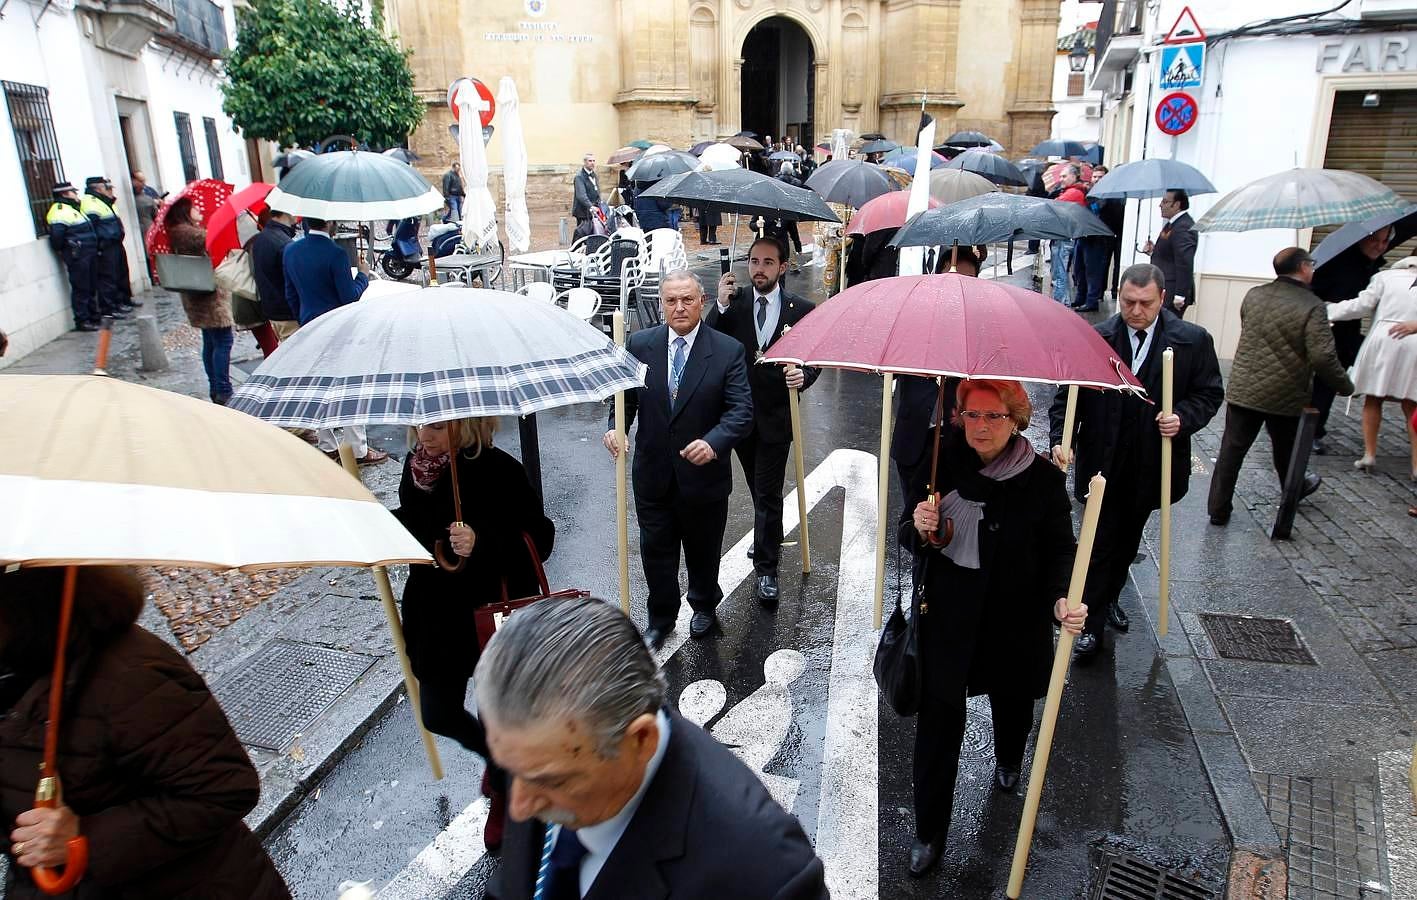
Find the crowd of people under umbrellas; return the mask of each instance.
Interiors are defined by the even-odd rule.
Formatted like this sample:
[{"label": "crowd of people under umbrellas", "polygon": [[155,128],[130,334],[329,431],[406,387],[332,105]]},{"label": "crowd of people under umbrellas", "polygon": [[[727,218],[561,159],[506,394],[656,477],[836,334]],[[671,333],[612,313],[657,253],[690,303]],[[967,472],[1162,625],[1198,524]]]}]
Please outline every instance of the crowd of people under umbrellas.
[{"label": "crowd of people under umbrellas", "polygon": [[[626,349],[646,367],[645,383],[625,398],[634,432],[633,483],[649,612],[643,633],[612,606],[592,599],[535,603],[512,616],[481,652],[467,650],[477,605],[538,591],[534,560],[552,553],[556,529],[520,462],[495,446],[496,419],[470,417],[422,424],[411,433],[395,514],[431,553],[445,545],[462,564],[414,567],[403,598],[408,650],[419,682],[424,723],[487,760],[488,846],[504,856],[488,896],[504,898],[604,896],[664,883],[676,896],[826,897],[824,871],[800,825],[729,752],[673,711],[653,656],[679,622],[681,553],[687,566],[690,638],[707,642],[720,632],[718,574],[736,454],[754,507],[754,597],[768,609],[777,606],[789,396],[818,380],[814,366],[756,364],[815,304],[784,289],[790,249],[777,235],[763,234],[748,247],[747,285],[729,272],[710,290],[689,270],[664,273],[659,286],[664,324],[634,332]],[[1167,191],[1160,208],[1167,225],[1146,250],[1177,268],[1138,263],[1117,273],[1116,312],[1095,331],[1153,397],[1161,394],[1162,348],[1174,353],[1174,410],[1166,413],[1128,391],[1084,391],[1069,434],[1062,389],[1049,408],[1049,454],[1040,454],[1022,434],[1035,413],[1018,380],[904,377],[896,398],[894,460],[905,500],[897,538],[914,556],[913,618],[921,665],[913,775],[916,836],[908,871],[922,877],[938,862],[949,827],[968,695],[989,696],[997,755],[992,790],[1017,791],[1035,704],[1046,686],[1055,628],[1077,635],[1076,659],[1088,663],[1104,651],[1106,628],[1128,629],[1117,601],[1149,514],[1159,507],[1162,440],[1189,461],[1189,440],[1226,405],[1225,432],[1207,504],[1214,525],[1230,521],[1236,471],[1261,427],[1267,428],[1282,481],[1302,407],[1356,391],[1365,394],[1363,469],[1373,466],[1383,399],[1399,399],[1408,418],[1417,403],[1415,257],[1383,269],[1396,227],[1374,228],[1319,269],[1306,249],[1287,247],[1273,258],[1274,280],[1249,292],[1232,377],[1224,384],[1211,335],[1181,315],[1196,299],[1185,267],[1186,196]],[[91,839],[90,882],[138,897],[288,898],[279,875],[240,819],[256,803],[256,774],[203,682],[181,656],[134,624],[143,596],[130,571],[83,569],[71,636],[76,676],[70,708],[68,795],[55,807],[30,808],[48,687],[46,653],[56,633],[57,570],[25,569],[0,576],[0,812],[9,822],[7,897],[39,896],[26,871],[64,866],[76,837]],[[359,298],[369,281],[330,240],[328,223],[306,219],[309,234],[296,241],[290,217],[273,213],[252,251],[261,303],[279,337]],[[1121,485],[1104,499],[1081,605],[1065,598],[1076,550],[1065,471],[1069,466]],[[983,253],[964,246],[940,261],[967,290]],[[1084,245],[1079,307],[1089,307],[1104,254]],[[229,401],[219,339],[209,348],[212,401]],[[1077,170],[1064,167],[1059,200],[1086,204]],[[1377,323],[1366,338],[1328,326],[1370,315]],[[613,458],[629,451],[611,417],[602,443]],[[1171,468],[1171,501],[1186,495],[1191,466]],[[200,220],[174,203],[171,226],[200,230]],[[205,331],[231,328],[217,310],[196,324]],[[222,301],[183,296],[190,316]],[[464,706],[469,680],[477,686],[478,717]],[[595,188],[594,158],[587,154],[581,174]]]}]

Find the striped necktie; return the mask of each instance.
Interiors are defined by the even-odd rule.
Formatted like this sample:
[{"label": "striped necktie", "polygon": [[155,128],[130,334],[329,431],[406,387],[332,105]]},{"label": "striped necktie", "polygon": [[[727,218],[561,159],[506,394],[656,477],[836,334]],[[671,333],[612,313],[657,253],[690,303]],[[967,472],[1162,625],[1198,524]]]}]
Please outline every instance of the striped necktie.
[{"label": "striped necktie", "polygon": [[670,374],[670,395],[671,405],[676,401],[686,361],[686,340],[681,336],[675,338],[673,343],[675,349]]}]

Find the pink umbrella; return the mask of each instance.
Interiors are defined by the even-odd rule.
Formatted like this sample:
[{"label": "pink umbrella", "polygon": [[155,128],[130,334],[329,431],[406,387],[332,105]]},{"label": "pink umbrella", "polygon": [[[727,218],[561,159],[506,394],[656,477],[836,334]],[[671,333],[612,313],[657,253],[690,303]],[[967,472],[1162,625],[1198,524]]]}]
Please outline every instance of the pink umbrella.
[{"label": "pink umbrella", "polygon": [[[865,203],[850,220],[847,230],[848,234],[863,235],[878,231],[900,228],[906,222],[908,205],[911,198],[908,191],[894,191],[878,196]],[[929,200],[929,208],[936,208],[942,204],[932,196]]]}]

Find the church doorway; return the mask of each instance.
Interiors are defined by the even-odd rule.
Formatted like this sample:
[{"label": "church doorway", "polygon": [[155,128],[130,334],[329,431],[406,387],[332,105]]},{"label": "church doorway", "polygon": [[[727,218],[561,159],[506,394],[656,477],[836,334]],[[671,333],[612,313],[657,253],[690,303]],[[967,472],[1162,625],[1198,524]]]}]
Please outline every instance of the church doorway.
[{"label": "church doorway", "polygon": [[747,35],[742,48],[741,95],[741,128],[766,136],[779,143],[789,140],[810,150],[814,142],[815,55],[810,37],[799,24],[786,17],[776,16],[760,22]]}]

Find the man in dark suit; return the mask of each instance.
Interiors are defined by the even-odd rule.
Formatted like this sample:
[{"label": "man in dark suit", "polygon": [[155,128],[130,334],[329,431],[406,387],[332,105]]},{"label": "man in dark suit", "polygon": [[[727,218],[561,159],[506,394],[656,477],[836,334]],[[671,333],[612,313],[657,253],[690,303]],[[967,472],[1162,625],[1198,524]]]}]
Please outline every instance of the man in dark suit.
[{"label": "man in dark suit", "polygon": [[576,236],[580,237],[592,233],[591,219],[592,211],[600,205],[601,199],[595,166],[596,162],[594,154],[585,153],[582,168],[575,174],[572,214],[577,223]]},{"label": "man in dark suit", "polygon": [[653,897],[680,900],[826,900],[823,866],[797,821],[774,802],[758,778],[726,748],[667,706],[665,681],[631,621],[614,606],[596,598],[534,603],[507,619],[482,654],[475,675],[477,701],[493,757],[512,779],[501,865],[486,891],[490,900],[618,900]]},{"label": "man in dark suit", "polygon": [[285,249],[295,238],[295,217],[291,214],[272,210],[263,229],[249,241],[247,249],[262,310],[283,342],[299,328],[298,311],[288,303],[285,287],[283,254]]},{"label": "man in dark suit", "polygon": [[[633,466],[634,495],[640,530],[640,554],[649,591],[647,639],[658,649],[675,626],[680,598],[678,575],[681,545],[688,574],[688,599],[693,611],[690,634],[697,639],[709,634],[716,622],[714,609],[723,597],[717,581],[732,480],[728,452],[752,432],[753,408],[743,347],[737,340],[701,325],[705,295],[696,276],[684,269],[664,274],[660,289],[664,325],[638,331],[627,340],[628,351],[648,366],[644,387],[626,394],[626,429],[639,417]],[[602,439],[613,459],[620,452],[613,426]]]},{"label": "man in dark suit", "polygon": [[1189,202],[1186,192],[1182,190],[1167,190],[1160,202],[1160,215],[1166,222],[1155,242],[1148,240],[1142,251],[1150,255],[1152,264],[1161,269],[1165,278],[1165,303],[1179,315],[1183,315],[1186,308],[1196,302],[1194,278],[1194,260],[1199,236],[1194,230],[1194,221],[1188,212]]},{"label": "man in dark suit", "polygon": [[767,348],[815,307],[812,302],[787,292],[780,282],[787,267],[786,252],[780,240],[769,237],[756,240],[750,248],[748,264],[752,288],[738,287],[732,271],[721,276],[717,301],[704,318],[708,325],[738,340],[754,363],[747,368],[754,413],[753,431],[735,449],[752,497],[755,514],[753,552],[757,598],[765,605],[775,605],[779,599],[778,571],[783,531],[783,486],[790,442],[792,438],[788,390],[809,388],[819,375],[820,369],[758,364]]},{"label": "man in dark suit", "polygon": [[[1079,390],[1074,433],[1076,437],[1075,494],[1082,501],[1090,478],[1099,472],[1109,481],[1103,501],[1083,599],[1089,611],[1085,628],[1074,647],[1079,662],[1095,657],[1103,647],[1104,626],[1109,622],[1124,632],[1130,623],[1117,601],[1139,547],[1143,529],[1152,511],[1160,507],[1160,461],[1162,436],[1173,438],[1172,503],[1186,496],[1191,466],[1190,437],[1211,421],[1223,398],[1223,382],[1210,333],[1162,308],[1164,276],[1155,265],[1141,264],[1130,267],[1122,274],[1118,312],[1095,328],[1143,383],[1151,402],[1125,392]],[[1064,468],[1072,459],[1061,447],[1067,390],[1059,388],[1050,411],[1052,457]],[[1174,351],[1174,413],[1168,417],[1158,410],[1162,391],[1162,354],[1168,347]]]}]

